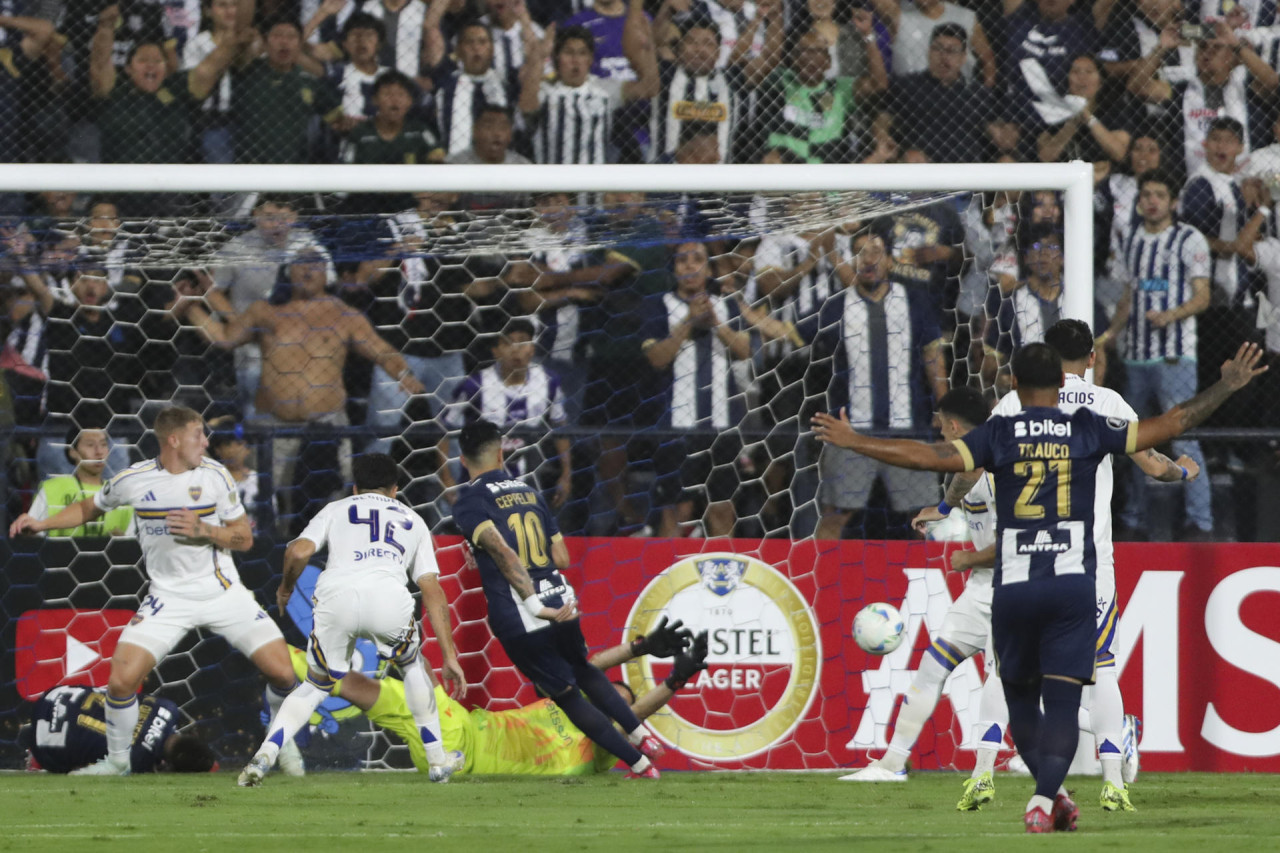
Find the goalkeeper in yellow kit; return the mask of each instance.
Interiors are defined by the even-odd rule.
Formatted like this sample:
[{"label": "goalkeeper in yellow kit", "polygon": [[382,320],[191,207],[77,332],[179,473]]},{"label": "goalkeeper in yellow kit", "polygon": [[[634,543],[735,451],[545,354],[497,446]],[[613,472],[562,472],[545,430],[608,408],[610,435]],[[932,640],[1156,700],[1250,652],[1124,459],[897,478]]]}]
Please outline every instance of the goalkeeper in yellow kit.
[{"label": "goalkeeper in yellow kit", "polygon": [[[436,696],[445,750],[462,750],[466,759],[462,774],[575,776],[608,771],[619,759],[596,745],[566,718],[557,705],[544,698],[521,708],[505,711],[468,710],[437,687]],[[624,684],[614,683],[641,721],[667,704],[686,682],[706,667],[707,632],[695,636],[678,621],[668,624],[665,616],[651,633],[592,655],[591,664],[604,671],[643,655],[675,658],[672,673],[667,679],[636,698]],[[352,670],[335,686],[333,693],[363,710],[372,723],[399,736],[409,748],[414,765],[424,772],[428,765],[420,736],[405,701],[402,682],[393,678],[376,680]],[[305,667],[305,651],[293,649],[295,667]]]}]

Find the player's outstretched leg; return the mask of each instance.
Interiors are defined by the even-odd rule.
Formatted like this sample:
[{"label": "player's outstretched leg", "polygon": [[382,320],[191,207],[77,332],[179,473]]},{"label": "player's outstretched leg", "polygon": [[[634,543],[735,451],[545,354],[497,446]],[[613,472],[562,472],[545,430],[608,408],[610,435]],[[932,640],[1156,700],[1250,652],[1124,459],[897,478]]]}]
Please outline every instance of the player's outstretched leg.
[{"label": "player's outstretched leg", "polygon": [[[285,743],[291,743],[294,736],[309,719],[314,711],[329,694],[333,680],[315,673],[309,673],[307,681],[298,686],[282,703],[271,724],[266,738],[253,758],[238,777],[237,784],[242,787],[257,787],[275,763]],[[322,678],[324,683],[315,683]]]},{"label": "player's outstretched leg", "polygon": [[665,749],[657,738],[648,731],[605,675],[590,663],[575,668],[575,676],[581,689],[595,706],[620,725],[627,734],[628,742],[635,747],[648,759],[655,762],[665,754]]},{"label": "player's outstretched leg", "polygon": [[980,733],[976,751],[975,766],[970,779],[965,781],[963,794],[956,808],[963,811],[977,810],[995,798],[994,767],[999,751],[1003,746],[1004,734],[1008,724],[1008,714],[1002,683],[997,674],[991,670],[984,682],[980,700],[978,729]]},{"label": "player's outstretched leg", "polygon": [[838,778],[843,781],[874,782],[907,780],[906,763],[924,726],[936,708],[946,679],[958,664],[968,656],[954,645],[939,637],[933,641],[901,703],[894,724],[894,734],[885,754],[867,767]]},{"label": "player's outstretched leg", "polygon": [[[301,777],[305,775],[305,762],[300,750],[291,736],[282,746],[277,759],[281,769],[286,775],[294,777]],[[273,725],[285,700],[297,687],[297,683],[288,689],[282,690],[269,683],[264,687],[264,699],[268,708],[270,716],[268,723],[269,728]]]},{"label": "player's outstretched leg", "polygon": [[570,687],[560,694],[551,698],[565,713],[568,718],[590,739],[627,764],[631,771],[626,778],[659,778],[658,769],[615,728],[609,718],[578,691],[577,687]]},{"label": "player's outstretched leg", "polygon": [[[285,701],[298,687],[300,683],[284,640],[280,638],[265,643],[251,655],[251,659],[268,681],[264,690],[264,700],[269,711],[268,730],[272,728]],[[300,750],[291,734],[281,746],[277,759],[281,769],[287,776],[300,777],[305,775],[305,763]]]},{"label": "player's outstretched leg", "polygon": [[462,753],[457,751],[446,753],[442,744],[441,729],[433,685],[419,655],[413,662],[403,666],[405,699],[421,737],[429,766],[428,777],[432,782],[447,783],[455,772],[463,768],[464,763]]},{"label": "player's outstretched leg", "polygon": [[70,775],[105,776],[122,776],[131,774],[130,754],[133,734],[139,720],[139,707],[136,692],[122,699],[114,697],[109,689],[106,697],[104,715],[106,720],[108,755],[93,764],[72,771]]}]

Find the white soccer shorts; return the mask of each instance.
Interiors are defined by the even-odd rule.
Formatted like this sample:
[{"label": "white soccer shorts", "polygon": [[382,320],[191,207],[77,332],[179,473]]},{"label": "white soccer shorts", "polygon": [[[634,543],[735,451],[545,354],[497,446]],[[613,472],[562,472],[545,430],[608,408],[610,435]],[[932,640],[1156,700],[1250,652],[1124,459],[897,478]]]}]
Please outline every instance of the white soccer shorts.
[{"label": "white soccer shorts", "polygon": [[162,592],[149,592],[130,623],[121,634],[118,642],[136,645],[147,650],[158,663],[166,657],[188,632],[199,627],[218,634],[247,658],[271,640],[283,639],[280,629],[261,607],[251,592],[237,582],[213,599],[189,599]]},{"label": "white soccer shorts", "polygon": [[991,632],[991,608],[993,589],[988,583],[978,586],[968,585],[947,611],[942,626],[935,639],[935,646],[939,640],[951,648],[946,650],[945,657],[959,656],[958,660],[950,661],[951,667],[985,649]]},{"label": "white soccer shorts", "polygon": [[381,584],[345,585],[339,588],[324,590],[323,597],[317,597],[313,614],[313,630],[308,642],[308,660],[310,667],[336,681],[348,672],[356,640],[364,636],[374,642],[380,658],[403,664],[413,661],[421,646],[414,616],[414,601],[405,586]]}]

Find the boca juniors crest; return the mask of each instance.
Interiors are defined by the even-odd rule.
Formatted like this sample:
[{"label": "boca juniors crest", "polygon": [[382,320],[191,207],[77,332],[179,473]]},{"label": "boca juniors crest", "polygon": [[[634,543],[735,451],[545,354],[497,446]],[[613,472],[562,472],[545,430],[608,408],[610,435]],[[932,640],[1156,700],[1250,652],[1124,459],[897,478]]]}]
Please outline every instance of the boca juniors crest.
[{"label": "boca juniors crest", "polygon": [[[666,712],[649,718],[648,724],[659,736],[690,756],[708,761],[738,760],[761,753],[786,738],[805,715],[816,694],[821,656],[818,628],[811,609],[791,582],[772,566],[751,557],[729,553],[692,555],[670,566],[650,582],[637,598],[627,622],[635,631],[649,632],[663,616],[681,620],[695,630],[709,630],[708,668],[674,698]],[[626,681],[638,694],[670,673],[671,661],[644,657],[626,664]]]}]

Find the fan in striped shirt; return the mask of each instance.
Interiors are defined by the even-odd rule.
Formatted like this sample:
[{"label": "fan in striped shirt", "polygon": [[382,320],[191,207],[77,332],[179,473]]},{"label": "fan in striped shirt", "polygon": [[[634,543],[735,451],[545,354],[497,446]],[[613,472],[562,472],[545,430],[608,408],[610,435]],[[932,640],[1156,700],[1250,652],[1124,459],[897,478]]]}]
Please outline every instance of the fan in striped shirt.
[{"label": "fan in striped shirt", "polygon": [[775,2],[761,5],[760,15],[765,21],[765,49],[757,56],[746,59],[751,44],[746,40],[740,41],[727,68],[717,69],[720,41],[716,24],[709,18],[694,15],[684,22],[676,49],[676,63],[660,63],[659,91],[651,101],[648,161],[654,162],[673,155],[679,143],[682,126],[690,122],[712,122],[718,129],[720,162],[728,163],[734,160],[735,139],[743,93],[762,84],[780,60],[783,39],[781,11]]},{"label": "fan in striped shirt", "polygon": [[[1141,417],[1166,409],[1194,394],[1197,389],[1197,316],[1210,305],[1210,249],[1205,237],[1191,225],[1173,220],[1173,206],[1177,188],[1170,178],[1158,172],[1148,172],[1139,178],[1139,212],[1143,220],[1130,237],[1123,256],[1123,267],[1129,279],[1105,338],[1126,332],[1121,352],[1129,382],[1129,401]],[[1203,476],[1188,486],[1185,497],[1188,524],[1204,535],[1212,534],[1213,524],[1208,472],[1198,441],[1174,441],[1175,456],[1188,455],[1202,468]],[[1145,508],[1141,503],[1141,476],[1121,517],[1126,527],[1143,530]]]},{"label": "fan in striped shirt", "polygon": [[533,134],[535,160],[540,163],[571,164],[600,164],[616,160],[610,152],[611,127],[614,111],[629,102],[652,97],[658,93],[657,63],[651,40],[642,37],[645,25],[641,0],[632,0],[624,42],[630,62],[637,71],[637,79],[626,81],[615,78],[604,79],[591,74],[595,51],[594,37],[586,27],[572,27],[553,33],[554,45],[552,52],[555,71],[553,78],[542,81],[541,75],[548,39],[540,41],[538,51],[523,68],[520,107]]}]

